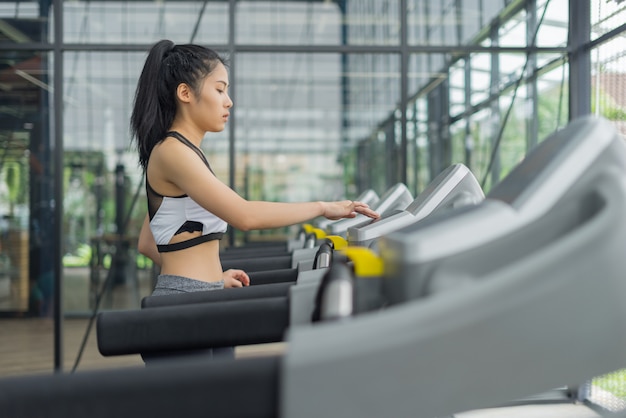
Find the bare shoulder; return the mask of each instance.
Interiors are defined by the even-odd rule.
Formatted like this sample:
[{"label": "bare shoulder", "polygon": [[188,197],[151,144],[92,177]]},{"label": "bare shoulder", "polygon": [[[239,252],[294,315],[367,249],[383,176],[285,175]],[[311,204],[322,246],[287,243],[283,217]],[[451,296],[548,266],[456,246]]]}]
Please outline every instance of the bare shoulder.
[{"label": "bare shoulder", "polygon": [[163,187],[173,186],[189,194],[190,190],[194,184],[206,184],[211,181],[213,176],[210,171],[195,151],[188,146],[173,138],[166,138],[155,146],[151,154],[148,169],[148,174],[151,179],[159,180]]},{"label": "bare shoulder", "polygon": [[196,166],[200,167],[202,166],[202,162],[193,150],[179,141],[173,138],[166,138],[155,146],[150,156],[150,163],[154,168],[169,170],[177,170],[181,168],[192,169]]},{"label": "bare shoulder", "polygon": [[152,151],[151,157],[168,160],[172,155],[184,155],[188,151],[190,151],[188,146],[185,145],[179,141],[174,138],[167,137],[155,145]]}]

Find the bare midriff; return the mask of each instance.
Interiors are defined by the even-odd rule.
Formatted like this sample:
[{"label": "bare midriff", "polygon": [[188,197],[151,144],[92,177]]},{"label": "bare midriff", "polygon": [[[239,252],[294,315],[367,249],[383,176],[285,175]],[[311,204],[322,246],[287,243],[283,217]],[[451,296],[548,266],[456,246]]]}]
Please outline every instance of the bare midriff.
[{"label": "bare midriff", "polygon": [[[170,252],[165,252],[161,253],[161,274],[175,275],[203,281],[212,282],[222,280],[222,268],[219,256],[219,240],[213,240],[186,249]],[[170,243],[181,241],[198,235],[184,233],[174,237]]]}]

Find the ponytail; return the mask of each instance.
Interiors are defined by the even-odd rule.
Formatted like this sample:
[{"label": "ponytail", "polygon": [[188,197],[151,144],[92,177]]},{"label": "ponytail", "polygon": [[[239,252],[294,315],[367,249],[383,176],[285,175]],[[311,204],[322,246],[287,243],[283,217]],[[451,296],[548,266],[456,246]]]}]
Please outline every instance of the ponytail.
[{"label": "ponytail", "polygon": [[177,110],[176,89],[182,83],[187,84],[195,94],[199,94],[203,79],[212,72],[218,63],[226,64],[224,60],[214,51],[197,45],[175,45],[172,41],[162,40],[153,45],[149,53],[138,81],[130,122],[131,134],[137,145],[139,156],[139,163],[145,172],[151,152],[155,145],[164,139],[174,120]]}]

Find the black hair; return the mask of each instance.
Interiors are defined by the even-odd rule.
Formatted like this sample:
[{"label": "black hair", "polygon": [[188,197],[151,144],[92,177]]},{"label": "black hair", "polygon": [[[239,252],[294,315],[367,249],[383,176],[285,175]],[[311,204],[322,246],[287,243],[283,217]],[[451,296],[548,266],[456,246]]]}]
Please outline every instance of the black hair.
[{"label": "black hair", "polygon": [[204,78],[214,71],[219,63],[226,65],[225,60],[214,51],[202,46],[191,44],[175,45],[171,40],[161,40],[152,46],[150,50],[137,84],[132,113],[130,121],[131,139],[135,139],[139,154],[139,163],[145,171],[147,167],[148,160],[155,145],[164,139],[167,132],[174,120],[177,108],[176,95],[177,87],[182,83],[187,84],[195,94],[199,94]]}]

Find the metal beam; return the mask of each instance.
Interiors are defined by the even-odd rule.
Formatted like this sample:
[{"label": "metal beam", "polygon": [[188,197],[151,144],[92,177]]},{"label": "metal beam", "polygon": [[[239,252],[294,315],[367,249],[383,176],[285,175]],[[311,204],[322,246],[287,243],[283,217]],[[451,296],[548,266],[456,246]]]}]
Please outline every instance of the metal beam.
[{"label": "metal beam", "polygon": [[571,120],[591,113],[591,62],[589,45],[590,39],[591,22],[590,1],[569,0],[569,68],[570,72],[569,77],[569,119]]},{"label": "metal beam", "polygon": [[54,109],[54,137],[52,142],[53,150],[53,168],[54,177],[53,181],[54,197],[54,237],[52,242],[56,243],[51,250],[55,253],[53,259],[54,273],[54,368],[55,372],[59,373],[63,371],[63,325],[64,321],[63,308],[63,269],[62,264],[63,252],[62,245],[63,227],[63,155],[64,151],[63,136],[63,116],[64,110],[63,91],[63,52],[61,48],[63,41],[63,0],[53,0],[53,6],[55,14],[54,29],[54,42],[53,57],[54,63],[53,84],[55,93],[53,97]]}]

